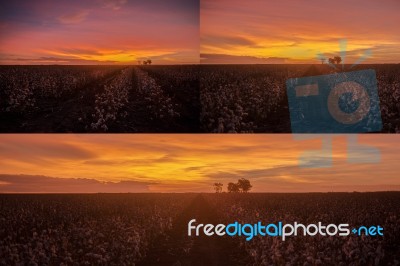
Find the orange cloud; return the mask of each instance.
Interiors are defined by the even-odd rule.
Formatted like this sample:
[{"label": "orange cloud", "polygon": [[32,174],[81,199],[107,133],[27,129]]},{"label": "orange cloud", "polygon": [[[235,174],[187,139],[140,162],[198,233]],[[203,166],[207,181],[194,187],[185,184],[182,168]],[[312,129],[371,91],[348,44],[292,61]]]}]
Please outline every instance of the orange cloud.
[{"label": "orange cloud", "polygon": [[0,174],[0,192],[3,193],[78,193],[109,193],[150,192],[148,187],[151,183],[132,181],[104,182],[92,179],[78,178],[57,178],[44,176],[24,175],[4,175]]}]

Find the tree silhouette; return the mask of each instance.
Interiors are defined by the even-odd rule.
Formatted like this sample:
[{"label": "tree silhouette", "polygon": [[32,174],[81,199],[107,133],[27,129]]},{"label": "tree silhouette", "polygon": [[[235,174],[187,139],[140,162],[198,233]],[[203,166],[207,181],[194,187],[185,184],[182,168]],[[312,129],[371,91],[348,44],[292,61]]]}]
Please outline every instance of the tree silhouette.
[{"label": "tree silhouette", "polygon": [[242,178],[238,180],[237,186],[238,186],[240,191],[246,193],[251,190],[252,186],[253,185],[251,185],[249,180],[244,178]]},{"label": "tree silhouette", "polygon": [[152,60],[148,59],[149,60],[144,60],[143,63],[143,65],[151,65],[152,64]]},{"label": "tree silhouette", "polygon": [[227,187],[228,192],[232,193],[232,192],[236,193],[234,192],[238,192],[240,191],[239,188],[238,184],[230,182]]},{"label": "tree silhouette", "polygon": [[221,193],[222,191],[223,184],[218,182],[219,183],[214,183],[213,185],[214,187],[214,191],[215,189],[216,193]]},{"label": "tree silhouette", "polygon": [[331,64],[340,64],[342,62],[342,58],[340,56],[336,56],[332,58],[327,59],[329,60],[327,61]]},{"label": "tree silhouette", "polygon": [[342,61],[341,57],[339,56],[335,56],[334,59],[336,63],[336,64],[340,64]]},{"label": "tree silhouette", "polygon": [[[229,182],[227,188],[228,192],[232,193],[241,192],[246,193],[250,191],[252,187],[252,186],[249,180],[244,178],[240,178],[237,183],[235,183]],[[217,184],[216,182],[214,185],[214,187],[216,183]]]}]

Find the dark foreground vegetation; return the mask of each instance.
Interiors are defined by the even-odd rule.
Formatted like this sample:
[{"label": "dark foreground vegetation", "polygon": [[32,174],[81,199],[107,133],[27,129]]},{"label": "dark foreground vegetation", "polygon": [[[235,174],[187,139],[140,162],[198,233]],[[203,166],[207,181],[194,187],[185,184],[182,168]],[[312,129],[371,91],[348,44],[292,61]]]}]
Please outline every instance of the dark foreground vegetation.
[{"label": "dark foreground vegetation", "polygon": [[[203,265],[400,265],[400,192],[384,192],[379,193],[266,194],[246,193],[177,194],[105,194],[83,195],[0,195],[0,265]],[[289,237],[283,242],[280,238],[255,236],[251,241],[245,241],[244,237],[187,236],[187,224],[192,219],[196,219],[198,223],[231,223],[237,221],[243,223],[254,223],[260,221],[267,223],[283,222],[316,223],[320,221],[324,223],[348,223],[352,226],[369,225],[381,225],[384,229],[384,236],[356,236],[352,234],[348,236],[314,237],[307,236]]]},{"label": "dark foreground vegetation", "polygon": [[[139,66],[0,66],[0,132],[87,132],[172,133],[191,133],[195,132],[218,133],[274,132],[291,133],[290,120],[285,82],[290,78],[328,74],[334,73],[333,69],[326,65],[207,65],[169,66],[141,65]],[[376,69],[383,126],[382,133],[400,133],[400,65],[359,65],[351,70]]]},{"label": "dark foreground vegetation", "polygon": [[[291,133],[290,118],[286,89],[286,79],[336,73],[329,65],[202,65],[200,69],[200,97],[202,109],[200,118],[202,129],[207,132],[225,133],[223,132],[238,133],[254,132],[261,133],[268,132]],[[364,69],[375,69],[377,78],[378,89],[383,126],[382,133],[400,133],[400,64],[396,65],[359,65],[349,71],[354,71]],[[348,64],[345,69],[351,68]]]},{"label": "dark foreground vegetation", "polygon": [[154,132],[198,132],[200,128],[198,119],[200,110],[199,99],[198,66],[43,66],[0,66],[0,118],[2,122],[0,126],[0,132]]}]

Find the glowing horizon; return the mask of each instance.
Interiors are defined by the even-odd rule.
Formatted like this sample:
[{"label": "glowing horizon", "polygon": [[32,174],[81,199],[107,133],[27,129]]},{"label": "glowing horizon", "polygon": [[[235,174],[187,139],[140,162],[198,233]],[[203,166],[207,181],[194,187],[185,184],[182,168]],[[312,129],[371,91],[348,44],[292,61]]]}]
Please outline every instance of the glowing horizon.
[{"label": "glowing horizon", "polygon": [[[320,63],[316,56],[321,53],[328,57],[332,57],[340,53],[338,40],[343,39],[348,40],[346,62],[353,63],[369,49],[372,51],[372,56],[363,63],[400,63],[400,31],[399,27],[400,19],[397,13],[400,6],[400,2],[395,0],[373,1],[356,0],[344,1],[322,1],[316,0],[306,1],[283,0],[278,2],[270,1],[251,0],[246,2],[235,0],[231,1],[223,0],[216,1],[204,0],[201,3],[201,55],[203,63]],[[212,55],[220,55],[216,60]]]},{"label": "glowing horizon", "polygon": [[[212,183],[223,182],[225,191],[227,182],[235,182],[242,177],[250,179],[254,187],[254,192],[312,192],[400,190],[400,182],[398,178],[400,153],[397,147],[398,135],[360,135],[360,143],[375,146],[381,150],[382,161],[377,164],[353,164],[347,162],[345,137],[334,137],[333,164],[331,168],[302,168],[298,166],[298,156],[303,152],[310,149],[318,149],[321,145],[320,140],[295,140],[291,134],[275,135],[223,135],[179,135],[155,135],[0,135],[0,192],[76,192],[212,192]],[[355,154],[361,157],[366,154]]]},{"label": "glowing horizon", "polygon": [[135,0],[92,0],[52,1],[48,0],[28,1],[17,0],[9,2],[3,1],[0,5],[0,65],[75,64],[135,64],[139,61],[150,59],[156,64],[199,64],[199,39],[198,35],[199,19],[198,9],[199,4],[198,0],[172,0],[167,3],[160,0],[141,1]]}]

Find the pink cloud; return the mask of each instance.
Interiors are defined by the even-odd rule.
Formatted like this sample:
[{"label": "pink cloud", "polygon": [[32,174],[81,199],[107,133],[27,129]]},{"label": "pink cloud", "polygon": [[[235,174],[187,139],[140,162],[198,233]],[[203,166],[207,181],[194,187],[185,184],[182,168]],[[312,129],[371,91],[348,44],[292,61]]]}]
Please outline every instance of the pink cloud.
[{"label": "pink cloud", "polygon": [[85,19],[89,13],[89,12],[85,10],[82,10],[80,11],[68,14],[63,15],[58,18],[59,21],[64,24],[74,24],[79,23],[85,20]]},{"label": "pink cloud", "polygon": [[109,8],[115,10],[119,10],[123,5],[127,3],[127,0],[104,0],[104,8]]}]

